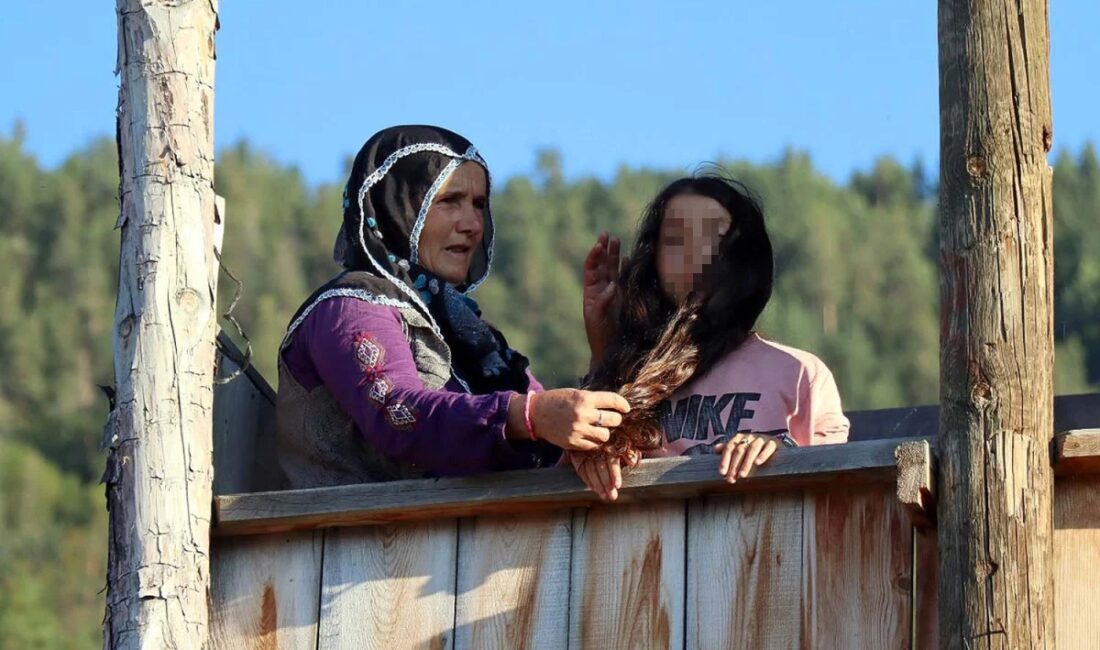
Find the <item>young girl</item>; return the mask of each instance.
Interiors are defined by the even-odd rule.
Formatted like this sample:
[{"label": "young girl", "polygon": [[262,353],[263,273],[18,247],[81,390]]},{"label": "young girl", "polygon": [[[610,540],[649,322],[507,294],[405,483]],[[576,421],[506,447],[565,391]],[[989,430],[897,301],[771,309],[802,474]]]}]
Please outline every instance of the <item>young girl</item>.
[{"label": "young girl", "polygon": [[719,471],[731,484],[771,457],[778,445],[803,446],[846,442],[849,427],[832,374],[822,361],[810,353],[768,341],[753,330],[770,297],[773,283],[773,254],[760,206],[739,184],[714,175],[676,179],[655,198],[644,215],[633,253],[618,279],[618,241],[602,235],[585,261],[585,320],[594,366],[588,388],[619,391],[632,406],[600,453],[569,453],[569,459],[588,486],[607,500],[614,500],[621,485],[621,462],[633,466],[639,458],[720,453]]}]

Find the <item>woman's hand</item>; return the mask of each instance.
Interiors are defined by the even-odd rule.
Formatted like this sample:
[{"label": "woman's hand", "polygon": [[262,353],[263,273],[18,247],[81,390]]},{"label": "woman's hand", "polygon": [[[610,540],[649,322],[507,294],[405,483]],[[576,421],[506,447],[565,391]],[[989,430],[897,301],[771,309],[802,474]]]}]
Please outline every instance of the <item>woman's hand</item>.
[{"label": "woman's hand", "polygon": [[729,483],[734,483],[739,478],[747,477],[755,466],[763,465],[774,453],[777,447],[776,441],[772,437],[738,433],[727,442],[717,444],[714,449],[716,453],[721,455],[719,473],[724,476]]},{"label": "woman's hand", "polygon": [[625,461],[630,468],[636,466],[640,458],[640,454],[633,452],[625,459],[606,455],[581,452],[567,452],[569,460],[577,473],[586,486],[598,495],[600,499],[606,502],[615,501],[622,486],[622,477],[621,464]]},{"label": "woman's hand", "polygon": [[586,333],[592,356],[592,368],[602,361],[608,345],[615,335],[615,318],[619,305],[621,292],[618,283],[620,267],[620,240],[616,237],[611,237],[606,233],[601,233],[586,257],[583,268],[583,313]]},{"label": "woman's hand", "polygon": [[533,395],[529,399],[535,400],[528,406],[532,427],[536,436],[565,450],[592,451],[609,440],[610,429],[622,424],[622,414],[630,412],[630,405],[622,396],[613,392],[597,392],[573,389],[555,389]]}]

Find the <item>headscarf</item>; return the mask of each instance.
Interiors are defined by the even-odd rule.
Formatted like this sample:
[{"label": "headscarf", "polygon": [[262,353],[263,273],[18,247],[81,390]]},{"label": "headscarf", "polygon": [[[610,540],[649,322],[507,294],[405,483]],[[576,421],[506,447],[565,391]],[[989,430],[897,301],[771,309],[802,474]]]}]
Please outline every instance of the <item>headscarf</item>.
[{"label": "headscarf", "polygon": [[484,234],[480,245],[473,251],[468,275],[460,285],[452,286],[418,263],[419,239],[433,199],[459,165],[470,160],[484,167],[488,184],[490,177],[486,162],[470,142],[454,132],[434,126],[396,126],[378,132],[365,143],[355,158],[344,193],[343,223],[334,248],[334,258],[348,270],[364,271],[378,278],[370,289],[381,297],[421,310],[446,342],[452,353],[452,373],[472,392],[478,394],[506,390],[525,392],[528,388],[527,359],[509,347],[502,334],[483,320],[477,304],[468,295],[488,277],[492,262],[494,227],[488,199],[484,210]]}]

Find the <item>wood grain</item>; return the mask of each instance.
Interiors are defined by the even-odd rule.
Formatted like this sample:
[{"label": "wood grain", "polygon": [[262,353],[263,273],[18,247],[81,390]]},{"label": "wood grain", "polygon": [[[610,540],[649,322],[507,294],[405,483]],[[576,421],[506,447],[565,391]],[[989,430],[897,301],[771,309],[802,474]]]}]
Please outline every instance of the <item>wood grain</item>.
[{"label": "wood grain", "polygon": [[1079,480],[1061,480],[1057,484],[1054,512],[1054,553],[1055,623],[1057,647],[1066,650],[1100,650],[1100,618],[1097,614],[1097,604],[1100,600],[1100,477],[1090,477]]},{"label": "wood grain", "polygon": [[803,497],[800,491],[777,494],[758,494],[705,498],[690,502],[688,511],[687,576],[687,648],[741,648],[796,649],[802,647],[802,635],[797,614],[802,608],[802,575]]},{"label": "wood grain", "polygon": [[104,476],[109,515],[104,646],[122,650],[141,648],[201,648],[209,637],[210,526],[213,478],[212,396],[215,350],[218,261],[214,254],[215,219],[213,121],[215,53],[214,46],[218,22],[218,1],[175,3],[116,0],[119,88],[116,129],[120,183],[118,290],[112,330],[115,403],[105,428],[103,446],[110,451]]},{"label": "wood grain", "polygon": [[507,517],[481,517],[462,520],[460,527],[458,567],[458,596],[456,616],[456,648],[550,649],[567,647],[573,513],[569,509],[551,512]]},{"label": "wood grain", "polygon": [[1053,444],[1055,468],[1056,474],[1060,476],[1069,476],[1093,474],[1100,474],[1100,429],[1085,429],[1068,431],[1055,436]]},{"label": "wood grain", "polygon": [[925,440],[904,442],[897,447],[896,454],[898,471],[897,476],[896,496],[898,501],[909,516],[911,521],[922,531],[934,527],[936,517],[934,463],[929,443]]},{"label": "wood grain", "polygon": [[438,650],[452,648],[454,639],[457,523],[454,519],[354,529],[334,529],[326,531],[321,599],[319,650],[392,650],[409,648]]},{"label": "wood grain", "polygon": [[938,0],[940,140],[939,238],[940,296],[940,375],[939,474],[940,627],[942,647],[1047,648],[1054,637],[1052,551],[1053,480],[1049,448],[1054,429],[1053,233],[1052,172],[1048,159],[1053,133],[1050,88],[1048,0]]},{"label": "wood grain", "polygon": [[612,507],[599,507],[575,512],[573,535],[573,556],[570,607],[569,648],[609,648],[656,649],[681,648],[684,642],[685,546],[685,504],[679,500]]},{"label": "wood grain", "polygon": [[804,595],[803,622],[805,648],[908,648],[911,633],[912,527],[890,488],[880,487],[860,490],[807,491],[803,510],[803,561]]},{"label": "wood grain", "polygon": [[228,538],[215,543],[212,556],[211,615],[210,643],[213,650],[315,650],[317,638],[319,592],[321,580],[322,530],[261,537]]}]

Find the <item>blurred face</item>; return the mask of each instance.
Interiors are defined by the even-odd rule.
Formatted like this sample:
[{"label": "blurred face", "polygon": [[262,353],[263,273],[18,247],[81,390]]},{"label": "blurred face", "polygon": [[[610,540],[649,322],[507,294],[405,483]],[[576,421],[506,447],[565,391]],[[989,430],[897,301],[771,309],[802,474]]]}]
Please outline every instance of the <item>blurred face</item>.
[{"label": "blurred face", "polygon": [[690,194],[681,194],[668,201],[660,229],[657,256],[659,278],[666,295],[677,304],[682,304],[702,276],[705,270],[718,255],[721,238],[728,232],[731,224],[731,215],[721,204],[712,198]]},{"label": "blurred face", "polygon": [[487,205],[487,180],[485,171],[478,163],[468,161],[461,164],[437,193],[428,211],[418,245],[418,258],[421,265],[451,284],[460,284],[466,280],[474,252],[481,243],[484,232],[484,211]]}]

